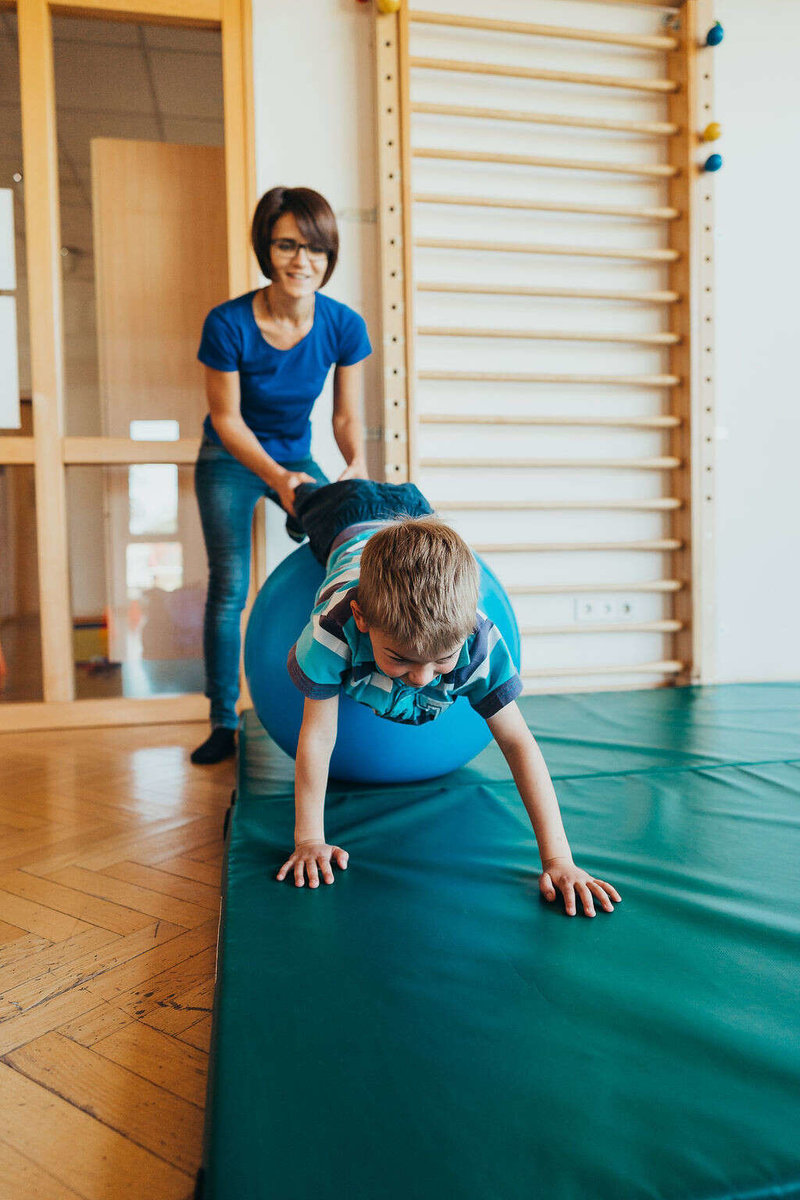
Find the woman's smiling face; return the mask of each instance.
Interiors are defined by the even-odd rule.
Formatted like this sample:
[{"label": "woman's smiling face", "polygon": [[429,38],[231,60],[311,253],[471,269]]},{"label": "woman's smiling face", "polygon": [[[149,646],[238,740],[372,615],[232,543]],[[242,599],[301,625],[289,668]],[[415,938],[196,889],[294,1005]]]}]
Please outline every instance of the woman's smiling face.
[{"label": "woman's smiling face", "polygon": [[[314,246],[308,247],[292,213],[284,213],[275,223],[272,231],[270,257],[272,268],[272,284],[279,287],[289,297],[296,299],[311,295],[320,287],[328,265],[327,253],[322,252],[314,253]],[[294,248],[282,248],[280,243],[295,243]]]}]

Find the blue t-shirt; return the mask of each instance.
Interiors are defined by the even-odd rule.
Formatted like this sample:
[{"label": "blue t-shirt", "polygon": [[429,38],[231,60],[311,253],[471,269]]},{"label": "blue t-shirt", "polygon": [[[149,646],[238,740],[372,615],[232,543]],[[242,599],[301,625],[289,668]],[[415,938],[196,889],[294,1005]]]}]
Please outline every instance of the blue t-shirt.
[{"label": "blue t-shirt", "polygon": [[[350,366],[366,358],[372,352],[364,319],[348,306],[318,292],[315,296],[315,308],[312,329],[297,345],[287,350],[276,349],[264,339],[253,314],[254,291],[216,306],[206,317],[198,355],[200,361],[213,369],[226,372],[238,371],[240,379],[241,415],[267,453],[280,464],[308,457],[311,441],[310,415],[332,365]],[[209,416],[204,421],[204,431],[212,441],[221,444]]]}]

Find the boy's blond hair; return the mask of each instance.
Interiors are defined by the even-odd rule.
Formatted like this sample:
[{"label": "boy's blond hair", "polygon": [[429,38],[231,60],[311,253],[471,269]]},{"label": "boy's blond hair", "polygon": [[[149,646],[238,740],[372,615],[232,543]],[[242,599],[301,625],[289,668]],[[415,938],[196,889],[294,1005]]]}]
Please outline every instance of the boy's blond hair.
[{"label": "boy's blond hair", "polygon": [[358,604],[368,625],[397,640],[399,646],[426,660],[434,660],[460,646],[475,629],[479,584],[478,565],[468,546],[456,532],[435,516],[394,521],[368,539],[362,554],[358,596]]}]

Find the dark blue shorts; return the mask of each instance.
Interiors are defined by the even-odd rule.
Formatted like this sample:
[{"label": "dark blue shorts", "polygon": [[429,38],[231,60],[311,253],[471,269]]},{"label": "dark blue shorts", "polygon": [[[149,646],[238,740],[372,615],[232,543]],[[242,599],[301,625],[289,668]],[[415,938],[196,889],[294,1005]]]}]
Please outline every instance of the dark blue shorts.
[{"label": "dark blue shorts", "polygon": [[311,548],[316,558],[324,565],[330,553],[333,542],[344,529],[374,521],[391,520],[400,516],[417,517],[432,514],[433,508],[413,483],[395,484],[355,479],[324,485],[303,483],[296,489],[294,503],[298,523],[308,535]]}]

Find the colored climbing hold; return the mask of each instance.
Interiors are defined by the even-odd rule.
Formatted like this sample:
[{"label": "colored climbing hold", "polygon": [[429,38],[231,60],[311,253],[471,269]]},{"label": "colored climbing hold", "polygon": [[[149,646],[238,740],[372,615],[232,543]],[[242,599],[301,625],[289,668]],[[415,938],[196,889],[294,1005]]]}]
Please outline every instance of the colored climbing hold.
[{"label": "colored climbing hold", "polygon": [[705,142],[712,142],[718,140],[722,135],[722,128],[719,122],[710,122],[703,131],[702,136],[702,140]]},{"label": "colored climbing hold", "polygon": [[723,157],[719,154],[716,153],[709,156],[703,165],[703,170],[707,172],[715,172],[721,169],[723,162]]},{"label": "colored climbing hold", "polygon": [[377,7],[380,13],[389,14],[397,12],[401,6],[401,0],[376,0]]},{"label": "colored climbing hold", "polygon": [[706,45],[711,46],[717,46],[724,40],[724,29],[720,22],[717,20],[709,30],[706,37]]}]

